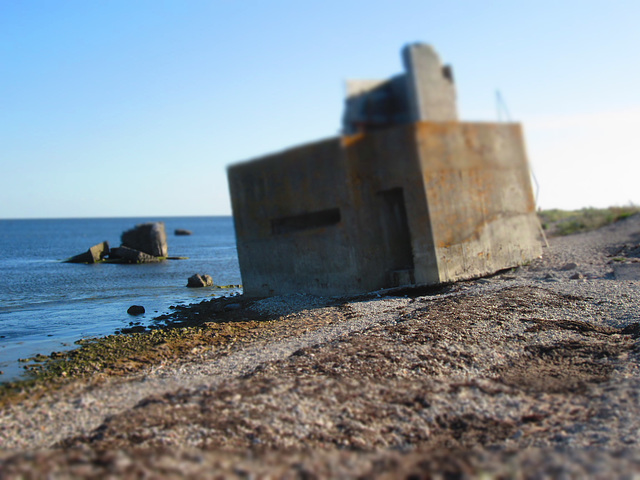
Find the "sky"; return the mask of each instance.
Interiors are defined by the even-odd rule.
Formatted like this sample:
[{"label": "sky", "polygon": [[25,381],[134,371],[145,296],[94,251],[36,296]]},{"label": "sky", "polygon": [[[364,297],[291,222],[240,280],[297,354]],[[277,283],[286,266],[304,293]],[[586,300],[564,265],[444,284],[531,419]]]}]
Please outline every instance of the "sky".
[{"label": "sky", "polygon": [[444,62],[453,65],[460,119],[467,121],[495,121],[507,118],[496,99],[498,91],[512,121],[522,122],[539,207],[570,209],[640,203],[640,59],[640,1],[544,0],[531,1],[333,0],[196,0],[24,1],[0,0],[0,218],[41,218],[216,215],[231,215],[226,169],[230,164],[339,134],[344,101],[344,81],[349,78],[387,78],[403,71],[399,50],[408,43],[423,42],[433,45]]}]

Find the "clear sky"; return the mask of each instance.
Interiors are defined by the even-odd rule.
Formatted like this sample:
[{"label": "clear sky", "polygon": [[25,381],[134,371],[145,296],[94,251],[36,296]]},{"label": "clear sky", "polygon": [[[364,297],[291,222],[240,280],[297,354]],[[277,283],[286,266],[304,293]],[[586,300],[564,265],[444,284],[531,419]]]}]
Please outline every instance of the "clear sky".
[{"label": "clear sky", "polygon": [[400,48],[410,42],[432,43],[445,63],[452,63],[457,86],[459,114],[462,120],[497,121],[496,93],[499,89],[513,120],[523,122],[530,162],[539,186],[538,204],[544,208],[573,208],[640,203],[640,1],[405,0],[385,1],[333,0],[212,0],[0,1],[0,218],[209,215],[230,215],[226,165],[339,133],[345,78],[387,78],[402,71]]}]

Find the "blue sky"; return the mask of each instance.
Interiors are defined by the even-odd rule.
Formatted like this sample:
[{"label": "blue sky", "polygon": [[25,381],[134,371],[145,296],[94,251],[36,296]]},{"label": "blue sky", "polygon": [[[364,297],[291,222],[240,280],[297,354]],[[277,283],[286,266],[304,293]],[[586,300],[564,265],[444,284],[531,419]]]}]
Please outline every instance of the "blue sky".
[{"label": "blue sky", "polygon": [[452,63],[457,86],[459,114],[462,120],[496,121],[496,93],[499,89],[513,119],[524,124],[529,159],[539,185],[539,205],[544,208],[573,208],[640,203],[640,148],[637,140],[640,123],[640,1],[450,1],[292,1],[177,1],[23,1],[0,0],[0,218],[209,215],[230,215],[226,165],[339,133],[345,78],[385,78],[401,72],[400,48],[416,40],[434,45],[445,63]]}]

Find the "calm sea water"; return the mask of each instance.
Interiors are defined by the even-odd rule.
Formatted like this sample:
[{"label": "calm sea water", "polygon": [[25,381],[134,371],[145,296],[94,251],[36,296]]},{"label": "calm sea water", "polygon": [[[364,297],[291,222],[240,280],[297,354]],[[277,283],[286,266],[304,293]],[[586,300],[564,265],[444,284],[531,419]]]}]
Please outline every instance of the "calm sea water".
[{"label": "calm sea water", "polygon": [[[218,285],[240,284],[241,280],[237,258],[232,217],[175,217],[169,218],[57,219],[29,220],[0,220],[0,372],[0,382],[16,378],[23,372],[17,359],[73,348],[77,339],[110,334],[134,321],[149,325],[157,315],[170,312],[170,305],[195,303],[210,297],[237,293],[238,289],[227,291],[186,288],[187,278],[195,273],[210,274]],[[121,232],[147,221],[165,221],[170,255],[190,257],[186,260],[170,260],[155,264],[133,265],[101,264],[90,265],[61,263],[64,259],[87,250],[91,246],[106,240],[112,246],[119,246]],[[145,306],[146,314],[133,318],[125,312],[133,304]],[[192,230],[192,236],[174,236],[175,228]]]}]

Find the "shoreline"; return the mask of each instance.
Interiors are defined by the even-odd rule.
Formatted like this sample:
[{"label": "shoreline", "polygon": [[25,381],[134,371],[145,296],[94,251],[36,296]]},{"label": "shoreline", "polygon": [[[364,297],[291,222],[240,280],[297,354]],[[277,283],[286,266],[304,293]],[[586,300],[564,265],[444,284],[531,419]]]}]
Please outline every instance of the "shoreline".
[{"label": "shoreline", "polygon": [[[177,303],[194,303],[228,291],[199,291],[187,288],[188,278],[198,270],[215,274],[217,285],[240,284],[232,217],[218,218],[213,217],[193,218],[178,217],[173,219],[163,219],[169,231],[183,227],[194,231],[193,236],[170,236],[170,256],[188,256],[189,260],[143,265],[83,265],[65,264],[60,261],[75,252],[86,250],[88,244],[118,238],[120,233],[136,223],[151,220],[143,218],[86,219],[19,222],[6,230],[2,242],[0,293],[0,337],[0,369],[6,372],[0,376],[2,382],[16,378],[22,372],[18,359],[76,347],[73,343],[78,339],[108,335],[121,328],[128,328],[130,322],[150,323],[152,317],[169,312],[168,307]],[[145,305],[146,313],[136,317],[129,316],[127,309],[133,304]]]},{"label": "shoreline", "polygon": [[[28,371],[23,367],[31,364],[38,369],[38,362],[30,362],[34,358],[42,360],[53,355],[61,359],[64,354],[76,349],[88,340],[104,338],[122,333],[140,332],[155,328],[158,323],[159,312],[171,313],[184,306],[216,298],[221,294],[235,295],[238,290],[234,285],[227,289],[223,287],[203,289],[198,292],[189,291],[182,293],[178,288],[174,289],[180,296],[176,299],[176,295],[168,296],[165,291],[154,296],[148,292],[140,296],[124,298],[120,297],[101,300],[74,299],[65,301],[54,307],[36,304],[9,314],[25,321],[28,316],[39,316],[50,319],[53,323],[50,328],[43,327],[41,333],[33,332],[27,335],[3,339],[3,348],[0,352],[0,371],[0,385],[28,380]],[[128,315],[125,309],[134,303],[145,305],[147,313],[137,316]],[[69,325],[64,325],[64,318],[70,311],[73,319]],[[81,322],[77,319],[84,316],[85,320]],[[16,319],[9,319],[15,323]]]},{"label": "shoreline", "polygon": [[[9,473],[36,470],[44,474],[56,468],[81,476],[109,471],[131,476],[136,468],[158,473],[172,461],[201,474],[207,471],[238,476],[238,464],[249,474],[263,472],[328,471],[348,476],[368,474],[382,478],[385,472],[425,473],[447,465],[456,473],[501,472],[505,465],[550,473],[558,470],[576,475],[619,472],[640,472],[640,345],[638,339],[640,280],[616,278],[617,264],[638,265],[635,249],[624,247],[640,245],[640,215],[597,231],[552,239],[541,260],[491,277],[457,283],[431,291],[409,290],[386,296],[330,299],[298,295],[251,301],[202,302],[174,314],[195,323],[187,328],[176,325],[177,338],[162,337],[147,350],[154,353],[151,363],[135,352],[124,362],[113,361],[114,373],[62,381],[55,390],[41,389],[22,401],[7,401],[0,410],[0,439],[4,451],[0,460]],[[75,470],[81,458],[86,470]]]}]

